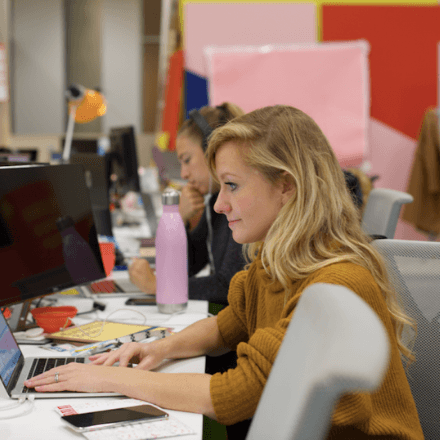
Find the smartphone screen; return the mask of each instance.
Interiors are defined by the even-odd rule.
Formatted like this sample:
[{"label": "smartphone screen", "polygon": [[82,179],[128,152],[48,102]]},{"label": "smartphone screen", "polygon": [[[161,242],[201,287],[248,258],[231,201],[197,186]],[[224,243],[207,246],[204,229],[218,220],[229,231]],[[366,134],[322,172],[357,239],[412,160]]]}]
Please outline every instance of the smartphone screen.
[{"label": "smartphone screen", "polygon": [[63,416],[60,418],[64,421],[67,422],[72,429],[79,432],[101,429],[127,424],[154,421],[167,418],[169,414],[151,405],[140,405],[137,406],[115,409]]}]

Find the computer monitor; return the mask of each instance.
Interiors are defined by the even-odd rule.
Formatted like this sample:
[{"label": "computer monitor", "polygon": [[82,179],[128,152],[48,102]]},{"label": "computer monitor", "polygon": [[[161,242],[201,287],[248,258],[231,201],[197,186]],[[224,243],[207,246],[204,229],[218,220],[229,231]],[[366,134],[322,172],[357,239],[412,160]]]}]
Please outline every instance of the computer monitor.
[{"label": "computer monitor", "polygon": [[79,165],[70,164],[66,165],[36,166],[12,166],[0,168],[0,263],[2,267],[0,282],[0,307],[31,300],[35,298],[92,282],[106,277],[101,257],[88,189],[85,181],[83,168]]},{"label": "computer monitor", "polygon": [[0,161],[5,162],[11,162],[28,163],[37,161],[38,154],[38,150],[34,148],[23,148],[13,149],[2,147],[0,147]]},{"label": "computer monitor", "polygon": [[108,160],[107,156],[102,156],[97,154],[87,153],[80,153],[76,154],[72,154],[70,158],[70,163],[83,165],[86,184],[89,190],[93,213],[96,227],[98,234],[108,236],[113,236],[112,228],[111,215],[109,208],[110,202],[109,191],[108,168]]},{"label": "computer monitor", "polygon": [[31,161],[31,155],[27,153],[1,153],[0,151],[0,160],[1,162],[20,163],[30,163]]},{"label": "computer monitor", "polygon": [[[71,142],[71,150],[72,154],[75,153],[98,153],[98,139],[78,138],[73,138]],[[66,138],[62,138],[62,145],[65,146]]]},{"label": "computer monitor", "polygon": [[109,156],[111,173],[115,178],[112,183],[118,195],[123,195],[129,191],[140,192],[140,184],[139,180],[136,144],[134,126],[126,126],[128,127],[112,128],[110,131],[110,151],[106,154]]}]

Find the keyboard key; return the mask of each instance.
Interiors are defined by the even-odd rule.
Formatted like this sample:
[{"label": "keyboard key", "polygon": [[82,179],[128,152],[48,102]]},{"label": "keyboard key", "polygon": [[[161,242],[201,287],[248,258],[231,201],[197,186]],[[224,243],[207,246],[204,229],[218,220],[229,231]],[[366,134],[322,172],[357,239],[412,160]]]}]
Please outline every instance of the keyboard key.
[{"label": "keyboard key", "polygon": [[56,361],[56,366],[55,364],[56,368],[58,366],[65,365],[66,361],[66,359],[64,358],[57,358]]}]

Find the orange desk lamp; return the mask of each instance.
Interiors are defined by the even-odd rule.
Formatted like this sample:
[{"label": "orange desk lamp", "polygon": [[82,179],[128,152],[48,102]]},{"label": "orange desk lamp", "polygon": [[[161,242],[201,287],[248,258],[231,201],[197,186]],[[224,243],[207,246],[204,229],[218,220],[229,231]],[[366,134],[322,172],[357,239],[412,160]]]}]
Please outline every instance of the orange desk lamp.
[{"label": "orange desk lamp", "polygon": [[96,91],[84,87],[80,85],[70,85],[65,93],[68,100],[69,116],[65,142],[62,159],[66,163],[69,161],[71,153],[71,146],[75,122],[82,124],[90,122],[98,117],[103,116],[106,112],[107,106],[103,95]]}]

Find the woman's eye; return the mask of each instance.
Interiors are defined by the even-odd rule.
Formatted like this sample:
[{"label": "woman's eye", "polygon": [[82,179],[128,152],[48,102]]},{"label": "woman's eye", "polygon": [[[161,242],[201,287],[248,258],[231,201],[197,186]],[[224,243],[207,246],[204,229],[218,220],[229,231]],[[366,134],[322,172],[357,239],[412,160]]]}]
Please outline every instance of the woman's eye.
[{"label": "woman's eye", "polygon": [[183,160],[183,163],[187,165],[188,163],[189,165],[190,159],[191,158],[187,158]]},{"label": "woman's eye", "polygon": [[225,182],[225,185],[229,186],[230,190],[233,191],[237,188],[237,184],[236,184],[232,182]]}]

